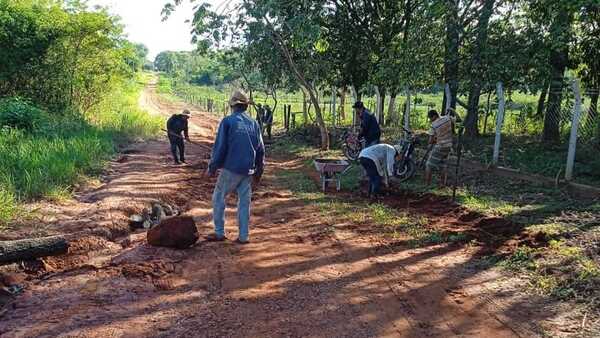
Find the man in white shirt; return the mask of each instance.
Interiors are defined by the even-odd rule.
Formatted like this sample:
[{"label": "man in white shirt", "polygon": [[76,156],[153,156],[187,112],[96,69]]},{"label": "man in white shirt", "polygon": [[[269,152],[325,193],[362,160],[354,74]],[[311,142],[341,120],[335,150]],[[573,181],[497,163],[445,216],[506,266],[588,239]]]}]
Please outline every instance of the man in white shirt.
[{"label": "man in white shirt", "polygon": [[359,155],[359,161],[365,170],[369,178],[369,197],[377,197],[380,193],[382,180],[386,186],[389,184],[389,178],[394,176],[394,165],[396,161],[400,159],[401,150],[401,146],[393,146],[386,144],[377,144],[362,150]]},{"label": "man in white shirt", "polygon": [[450,115],[441,116],[434,110],[430,110],[428,113],[428,117],[431,122],[431,128],[428,133],[429,135],[429,144],[433,145],[432,150],[426,164],[425,180],[427,185],[431,184],[433,170],[440,171],[441,179],[441,185],[444,186],[447,184],[447,163],[449,155],[452,149],[453,141],[453,134],[454,120]]}]

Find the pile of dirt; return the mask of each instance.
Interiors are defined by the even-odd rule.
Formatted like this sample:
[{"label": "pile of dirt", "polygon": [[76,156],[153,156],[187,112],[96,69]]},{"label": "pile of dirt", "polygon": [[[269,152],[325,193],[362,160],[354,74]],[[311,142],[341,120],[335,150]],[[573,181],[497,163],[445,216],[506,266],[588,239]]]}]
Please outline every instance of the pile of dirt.
[{"label": "pile of dirt", "polygon": [[150,229],[147,234],[147,239],[149,244],[154,246],[169,247],[180,249],[185,249],[195,244],[199,238],[199,233],[193,218],[189,216],[165,218],[157,226]]}]

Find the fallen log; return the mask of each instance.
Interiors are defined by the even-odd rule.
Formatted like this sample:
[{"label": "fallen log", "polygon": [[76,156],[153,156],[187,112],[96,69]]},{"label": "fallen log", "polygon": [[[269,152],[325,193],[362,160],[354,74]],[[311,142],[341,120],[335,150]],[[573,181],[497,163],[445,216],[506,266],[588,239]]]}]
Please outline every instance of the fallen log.
[{"label": "fallen log", "polygon": [[63,236],[54,236],[50,237],[5,241],[0,241],[0,264],[31,260],[38,258],[49,256],[53,256],[68,253],[69,243]]}]

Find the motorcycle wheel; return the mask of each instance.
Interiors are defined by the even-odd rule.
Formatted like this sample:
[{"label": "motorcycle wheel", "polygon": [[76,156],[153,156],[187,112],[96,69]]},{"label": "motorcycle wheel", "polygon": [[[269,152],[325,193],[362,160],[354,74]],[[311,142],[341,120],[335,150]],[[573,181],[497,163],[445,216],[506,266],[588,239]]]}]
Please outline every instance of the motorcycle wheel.
[{"label": "motorcycle wheel", "polygon": [[348,160],[355,161],[357,160],[360,153],[360,149],[354,149],[350,147],[346,146],[344,148],[344,154]]},{"label": "motorcycle wheel", "polygon": [[397,168],[395,172],[395,175],[397,179],[401,182],[407,181],[409,179],[413,177],[416,171],[416,165],[415,160],[411,158],[410,160],[405,162],[402,168]]}]

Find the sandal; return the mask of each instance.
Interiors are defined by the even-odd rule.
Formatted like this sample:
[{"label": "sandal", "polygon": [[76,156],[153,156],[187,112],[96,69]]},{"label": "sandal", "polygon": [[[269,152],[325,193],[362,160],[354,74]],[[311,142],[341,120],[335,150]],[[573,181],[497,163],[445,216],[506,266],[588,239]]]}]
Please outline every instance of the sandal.
[{"label": "sandal", "polygon": [[205,240],[209,242],[222,242],[226,240],[227,238],[224,236],[220,237],[216,234],[212,234],[205,236]]}]

